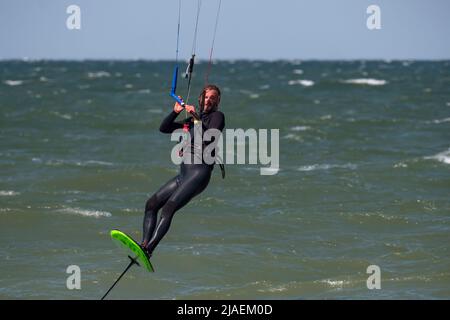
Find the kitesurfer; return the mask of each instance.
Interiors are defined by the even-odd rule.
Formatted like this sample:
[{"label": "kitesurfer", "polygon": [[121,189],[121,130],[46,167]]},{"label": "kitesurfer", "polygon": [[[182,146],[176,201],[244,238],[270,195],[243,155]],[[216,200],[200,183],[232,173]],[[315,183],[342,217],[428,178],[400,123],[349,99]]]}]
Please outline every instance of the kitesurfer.
[{"label": "kitesurfer", "polygon": [[[141,246],[150,257],[158,244],[168,231],[175,213],[187,204],[193,198],[205,190],[209,183],[214,164],[206,163],[203,159],[199,164],[192,161],[185,161],[181,163],[179,174],[171,179],[165,184],[147,200],[145,207],[145,212],[143,224],[143,238]],[[223,113],[218,110],[221,96],[220,89],[214,85],[206,85],[202,91],[198,99],[200,110],[199,116],[201,123],[203,132],[209,129],[215,129],[223,131],[225,124],[225,117]],[[191,140],[190,146],[187,148],[193,155],[195,150],[194,135],[194,122],[198,123],[193,117],[189,117],[182,122],[175,122],[176,118],[184,108],[191,114],[195,113],[195,107],[191,105],[181,105],[177,102],[174,106],[173,110],[162,122],[160,128],[160,132],[170,134],[178,129],[183,129],[190,132]],[[214,143],[214,138],[210,141],[202,141],[201,149],[205,147],[210,143]],[[160,216],[158,221],[158,211],[161,211]]]}]

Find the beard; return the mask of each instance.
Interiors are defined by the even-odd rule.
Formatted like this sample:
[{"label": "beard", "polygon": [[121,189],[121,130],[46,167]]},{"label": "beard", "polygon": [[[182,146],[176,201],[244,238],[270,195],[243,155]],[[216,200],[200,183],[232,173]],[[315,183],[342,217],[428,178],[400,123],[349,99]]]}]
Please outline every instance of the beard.
[{"label": "beard", "polygon": [[205,105],[203,109],[203,112],[207,113],[217,110],[217,105],[213,104],[209,105]]}]

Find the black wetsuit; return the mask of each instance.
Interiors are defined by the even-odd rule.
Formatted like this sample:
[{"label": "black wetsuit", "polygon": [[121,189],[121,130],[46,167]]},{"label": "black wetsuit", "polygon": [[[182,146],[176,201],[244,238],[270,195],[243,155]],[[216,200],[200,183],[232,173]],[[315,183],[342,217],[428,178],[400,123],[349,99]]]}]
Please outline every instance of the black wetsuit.
[{"label": "black wetsuit", "polygon": [[[193,164],[181,163],[179,175],[171,179],[149,198],[146,204],[143,228],[143,245],[150,256],[153,251],[169,229],[174,213],[185,205],[194,197],[199,194],[206,188],[209,183],[214,164],[207,164],[203,162],[200,164],[196,164],[192,163]],[[177,129],[182,129],[184,123],[188,123],[192,141],[191,142],[192,150],[194,147],[194,124],[191,117],[180,123],[174,121],[178,114],[173,111],[163,121],[159,130],[164,133],[171,133]],[[214,128],[222,131],[225,125],[224,114],[218,110],[213,112],[201,114],[202,127],[204,132],[208,129]],[[157,224],[157,212],[162,208],[159,220]],[[215,141],[204,142],[203,147]]]}]

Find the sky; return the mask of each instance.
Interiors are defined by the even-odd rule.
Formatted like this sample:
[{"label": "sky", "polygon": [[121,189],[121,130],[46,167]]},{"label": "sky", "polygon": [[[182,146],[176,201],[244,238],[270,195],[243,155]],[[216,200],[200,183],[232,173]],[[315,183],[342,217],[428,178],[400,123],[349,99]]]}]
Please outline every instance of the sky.
[{"label": "sky", "polygon": [[[259,0],[222,0],[214,51],[214,59],[248,59],[269,60],[290,59],[313,60],[387,59],[408,59],[435,60],[450,59],[450,18],[450,0]],[[175,60],[179,0],[0,0],[0,59],[71,59]],[[214,27],[219,0],[201,0],[196,53],[198,59],[208,59],[213,37]],[[179,53],[180,59],[189,59],[192,49],[198,0],[181,0],[181,23]],[[70,5],[77,5],[80,9],[81,30],[71,30],[65,24],[70,15],[66,11]],[[371,30],[366,26],[369,15],[366,10],[371,4],[380,7],[380,29]]]}]

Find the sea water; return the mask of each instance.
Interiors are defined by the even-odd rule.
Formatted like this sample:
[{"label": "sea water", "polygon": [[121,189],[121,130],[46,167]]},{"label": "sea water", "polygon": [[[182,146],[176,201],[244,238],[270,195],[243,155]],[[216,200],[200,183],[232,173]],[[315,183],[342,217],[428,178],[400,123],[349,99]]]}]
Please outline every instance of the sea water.
[{"label": "sea water", "polygon": [[[212,66],[210,81],[220,86],[222,93],[220,109],[225,115],[227,129],[279,129],[279,171],[272,175],[260,175],[261,164],[226,164],[226,178],[222,180],[219,168],[215,167],[209,187],[175,215],[171,228],[154,253],[152,260],[156,272],[151,274],[134,266],[108,296],[113,299],[450,299],[450,61],[400,61],[219,61]],[[178,167],[171,162],[170,153],[175,143],[158,131],[162,119],[172,111],[173,102],[169,95],[174,61],[2,61],[0,67],[0,299],[99,299],[128,264],[126,254],[114,246],[108,231],[117,228],[141,241],[143,212],[146,201],[161,185],[178,173]],[[207,64],[200,63],[196,66],[190,103],[194,104],[201,89]],[[80,271],[80,289],[68,290],[68,267],[76,265]],[[370,266],[379,266],[380,289],[369,289]],[[186,96],[186,82],[180,78],[177,94]]]}]

